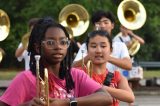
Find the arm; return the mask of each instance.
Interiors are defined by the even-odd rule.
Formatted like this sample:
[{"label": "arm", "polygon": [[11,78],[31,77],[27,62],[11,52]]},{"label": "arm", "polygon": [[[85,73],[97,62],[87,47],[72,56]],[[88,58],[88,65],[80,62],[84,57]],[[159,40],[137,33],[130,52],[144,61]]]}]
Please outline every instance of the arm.
[{"label": "arm", "polygon": [[120,68],[127,70],[131,70],[132,66],[132,63],[128,52],[127,45],[126,47],[125,43],[119,42],[114,42],[113,45],[112,55],[108,57],[108,62],[109,62],[119,67]]},{"label": "arm", "polygon": [[117,58],[110,56],[109,57],[108,62],[109,62],[123,69],[130,70],[131,70],[132,66],[132,63],[130,58],[128,57],[121,58]]},{"label": "arm", "polygon": [[121,78],[118,84],[118,88],[114,88],[106,86],[103,87],[111,94],[111,96],[121,101],[130,103],[134,102],[135,98],[133,93],[130,87],[129,87],[127,79],[123,76],[121,74],[121,77],[119,78]]},{"label": "arm", "polygon": [[0,106],[10,106],[4,103],[5,102],[0,101]]},{"label": "arm", "polygon": [[[96,92],[90,95],[82,97],[76,98],[77,104],[77,106],[111,106],[112,102],[112,99],[110,95],[104,90],[101,89]],[[64,100],[58,99],[52,99],[51,102],[51,106],[69,106],[70,102],[70,100],[68,99],[62,99]]]},{"label": "arm", "polygon": [[[111,106],[112,102],[112,99],[110,95],[104,90],[101,89],[99,90],[93,94],[87,96],[81,97],[75,99],[77,102],[77,106]],[[69,106],[70,102],[70,100],[68,99],[64,99],[50,98],[50,106]],[[40,100],[41,99],[35,98],[33,99],[29,102],[19,105],[20,106],[44,106],[45,103]],[[8,106],[6,105],[1,105],[4,106]]]},{"label": "arm", "polygon": [[24,49],[22,45],[21,47],[16,49],[15,55],[17,58],[21,56],[23,53],[25,49]]},{"label": "arm", "polygon": [[100,90],[93,94],[83,97],[77,98],[78,102],[78,106],[110,106],[112,103],[112,99],[110,95],[108,94],[108,90],[106,93],[105,90],[100,89]]},{"label": "arm", "polygon": [[128,31],[128,34],[135,39],[139,41],[138,42],[141,44],[144,44],[146,42],[143,40],[144,39],[139,36],[135,34],[131,31]]},{"label": "arm", "polygon": [[25,49],[22,44],[21,42],[16,50],[15,55],[15,57],[19,58],[18,57],[22,56],[23,53]]}]

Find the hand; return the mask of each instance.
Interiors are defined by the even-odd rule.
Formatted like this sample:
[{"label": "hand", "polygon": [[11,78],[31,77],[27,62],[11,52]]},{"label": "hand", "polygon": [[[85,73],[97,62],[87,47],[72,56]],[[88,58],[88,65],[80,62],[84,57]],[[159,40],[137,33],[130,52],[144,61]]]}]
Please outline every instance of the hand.
[{"label": "hand", "polygon": [[112,62],[111,61],[113,57],[112,55],[108,55],[107,60],[108,62]]},{"label": "hand", "polygon": [[50,105],[53,106],[68,106],[69,105],[69,101],[71,100],[67,99],[62,99],[50,98],[49,102],[50,100]]},{"label": "hand", "polygon": [[42,100],[38,98],[34,98],[29,102],[29,106],[44,106],[45,104],[46,103]]},{"label": "hand", "polygon": [[130,30],[128,29],[127,31],[128,35],[133,36],[134,36],[134,33]]}]

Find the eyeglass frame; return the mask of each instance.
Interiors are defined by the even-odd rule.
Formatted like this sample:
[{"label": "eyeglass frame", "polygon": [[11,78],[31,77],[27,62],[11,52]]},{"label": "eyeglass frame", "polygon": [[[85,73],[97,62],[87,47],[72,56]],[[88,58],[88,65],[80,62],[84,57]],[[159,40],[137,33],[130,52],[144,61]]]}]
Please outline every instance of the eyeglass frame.
[{"label": "eyeglass frame", "polygon": [[[64,38],[60,40],[59,41],[53,40],[53,39],[46,39],[42,41],[42,44],[45,44],[46,47],[49,49],[54,49],[56,47],[56,45],[60,45],[61,47],[65,47],[66,50],[70,45],[71,42],[70,40],[68,40],[68,38]],[[50,45],[47,43],[48,41],[52,41],[53,44],[50,44]],[[65,39],[65,44],[63,44],[64,43],[64,39]],[[53,42],[54,42],[54,43]],[[50,46],[50,47],[49,47]],[[52,47],[51,47],[52,46]],[[66,47],[65,46],[66,46]]]}]

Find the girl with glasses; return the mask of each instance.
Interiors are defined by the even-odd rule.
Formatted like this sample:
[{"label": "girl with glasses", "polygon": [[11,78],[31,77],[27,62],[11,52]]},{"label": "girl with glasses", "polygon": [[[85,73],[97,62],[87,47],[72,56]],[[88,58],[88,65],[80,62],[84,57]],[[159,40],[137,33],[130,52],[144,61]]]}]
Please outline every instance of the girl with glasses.
[{"label": "girl with glasses", "polygon": [[4,93],[0,98],[0,106],[46,106],[44,102],[39,98],[36,97],[36,64],[35,55],[40,55],[39,66],[39,73],[41,78],[44,79],[44,69],[47,68],[48,72],[49,97],[49,102],[50,106],[102,106],[106,106],[111,105],[112,101],[110,95],[102,89],[102,86],[93,80],[89,78],[89,76],[79,69],[71,68],[70,53],[73,51],[70,51],[69,46],[70,42],[69,35],[64,27],[59,24],[54,22],[52,18],[41,18],[34,27],[31,33],[29,41],[28,50],[30,57],[30,71],[23,71],[19,74],[18,74]]}]

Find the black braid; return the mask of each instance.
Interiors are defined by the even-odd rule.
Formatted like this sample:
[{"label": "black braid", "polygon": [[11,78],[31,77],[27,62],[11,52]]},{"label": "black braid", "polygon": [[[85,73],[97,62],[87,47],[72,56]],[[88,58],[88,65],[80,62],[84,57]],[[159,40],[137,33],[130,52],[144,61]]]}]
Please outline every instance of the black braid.
[{"label": "black braid", "polygon": [[[45,37],[45,32],[46,32],[48,28],[52,27],[56,27],[62,29],[64,32],[67,38],[70,39],[69,36],[69,35],[66,30],[63,26],[57,23],[51,18],[44,18],[40,19],[34,27],[31,33],[30,39],[29,40],[28,51],[30,55],[30,68],[34,76],[35,75],[36,77],[36,61],[34,57],[36,55],[41,55],[41,43],[42,41]],[[62,79],[66,79],[66,89],[68,93],[74,88],[74,83],[70,72],[71,68],[71,63],[72,65],[71,58],[72,58],[70,54],[71,54],[71,50],[69,47],[66,55],[66,56],[62,62],[61,61],[61,65],[59,73],[59,77]],[[44,70],[45,66],[44,67],[43,61],[44,60],[40,59],[40,75],[43,79],[44,74]],[[35,47],[35,44],[39,45],[39,53],[35,50],[34,45]]]}]

